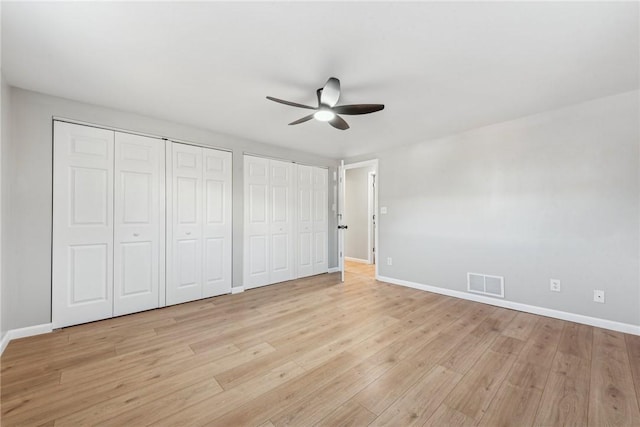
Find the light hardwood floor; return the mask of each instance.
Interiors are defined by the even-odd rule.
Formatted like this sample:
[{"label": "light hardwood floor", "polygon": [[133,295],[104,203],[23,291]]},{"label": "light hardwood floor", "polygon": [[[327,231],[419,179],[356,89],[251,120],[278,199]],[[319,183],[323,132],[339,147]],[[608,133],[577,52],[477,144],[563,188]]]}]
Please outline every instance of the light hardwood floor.
[{"label": "light hardwood floor", "polygon": [[181,426],[202,425],[235,426],[387,425],[580,426],[640,426],[640,337],[605,330],[381,283],[372,279],[372,267],[350,263],[345,284],[339,284],[337,275],[323,275],[205,300],[59,330],[53,333],[11,342],[2,357],[2,425],[104,425],[117,426],[170,425]]}]

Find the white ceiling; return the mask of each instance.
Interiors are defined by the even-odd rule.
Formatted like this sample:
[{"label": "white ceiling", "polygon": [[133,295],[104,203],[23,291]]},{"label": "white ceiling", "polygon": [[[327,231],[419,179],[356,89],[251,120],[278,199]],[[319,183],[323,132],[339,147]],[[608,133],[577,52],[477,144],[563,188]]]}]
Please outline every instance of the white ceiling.
[{"label": "white ceiling", "polygon": [[[638,89],[639,71],[638,2],[539,2],[535,3],[477,2],[470,3],[450,2],[273,2],[241,3],[205,2],[13,3],[2,1],[2,66],[7,81],[14,86],[175,121],[245,138],[337,158],[352,156],[433,138],[603,96]],[[385,111],[363,116],[345,116],[352,129],[337,131],[325,123],[311,121],[294,127],[286,124],[305,115],[308,111],[273,103],[264,98],[269,95],[315,106],[315,91],[332,75],[342,81],[342,103],[385,103]]]}]

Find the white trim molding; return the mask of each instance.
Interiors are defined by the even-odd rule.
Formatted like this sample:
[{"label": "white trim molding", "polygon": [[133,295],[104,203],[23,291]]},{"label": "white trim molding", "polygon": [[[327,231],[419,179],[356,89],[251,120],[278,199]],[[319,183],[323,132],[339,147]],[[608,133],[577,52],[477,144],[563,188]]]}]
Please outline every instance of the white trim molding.
[{"label": "white trim molding", "polygon": [[334,273],[336,273],[340,271],[339,267],[331,267],[333,268],[329,268],[327,273],[329,274]]},{"label": "white trim molding", "polygon": [[345,256],[344,258],[346,261],[357,262],[357,263],[370,264],[370,263],[368,260],[364,259],[349,257]]},{"label": "white trim molding", "polygon": [[32,326],[18,329],[8,330],[0,343],[0,355],[2,354],[7,346],[11,340],[32,336],[48,333],[52,332],[53,328],[52,322],[47,324],[36,325]]},{"label": "white trim molding", "polygon": [[391,284],[403,286],[425,291],[501,307],[539,315],[573,322],[640,336],[640,325],[636,325],[587,316],[573,313],[515,302],[478,295],[419,283],[383,276],[379,276],[376,280]]},{"label": "white trim molding", "polygon": [[241,293],[245,291],[245,288],[242,286],[231,287],[231,295]]}]

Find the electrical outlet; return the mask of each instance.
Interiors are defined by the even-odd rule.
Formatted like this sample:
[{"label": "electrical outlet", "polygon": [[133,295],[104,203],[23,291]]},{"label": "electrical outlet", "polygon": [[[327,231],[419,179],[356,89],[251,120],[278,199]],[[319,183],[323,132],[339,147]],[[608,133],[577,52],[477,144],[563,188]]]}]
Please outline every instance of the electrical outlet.
[{"label": "electrical outlet", "polygon": [[387,265],[391,266],[392,264],[392,259],[391,257],[387,257]]},{"label": "electrical outlet", "polygon": [[558,279],[550,279],[550,290],[556,292],[560,292],[561,290],[561,281]]},{"label": "electrical outlet", "polygon": [[387,207],[383,206],[384,207],[380,207],[380,214],[387,214]]},{"label": "electrical outlet", "polygon": [[605,292],[602,290],[594,290],[594,302],[603,303],[605,303]]}]

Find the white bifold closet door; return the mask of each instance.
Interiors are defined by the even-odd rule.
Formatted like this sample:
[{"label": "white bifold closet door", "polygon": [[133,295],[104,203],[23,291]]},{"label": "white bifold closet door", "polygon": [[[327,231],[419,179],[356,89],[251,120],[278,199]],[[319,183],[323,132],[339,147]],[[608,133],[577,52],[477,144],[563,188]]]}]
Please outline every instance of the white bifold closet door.
[{"label": "white bifold closet door", "polygon": [[323,168],[301,165],[297,165],[297,216],[298,220],[297,241],[297,277],[304,277],[328,272],[328,249],[327,245],[328,233],[328,221],[327,217],[328,199],[328,170]]},{"label": "white bifold closet door", "polygon": [[303,165],[297,165],[297,203],[298,207],[297,212],[298,225],[297,242],[297,277],[306,277],[314,274],[314,195],[313,187],[314,167]]},{"label": "white bifold closet door", "polygon": [[328,273],[328,170],[323,168],[313,167],[313,237],[313,274]]},{"label": "white bifold closet door", "polygon": [[168,305],[219,295],[231,292],[231,237],[232,230],[231,217],[232,213],[231,172],[232,161],[230,152],[193,146],[174,142],[168,145],[167,154],[171,159],[171,166],[168,172],[167,182],[169,197],[168,221],[169,226],[167,288],[166,301]]},{"label": "white bifold closet door", "polygon": [[252,288],[289,280],[295,278],[295,255],[294,218],[295,212],[294,195],[295,165],[292,163],[245,155],[244,160],[245,227],[244,250],[244,288]]},{"label": "white bifold closet door", "polygon": [[160,140],[91,127],[54,121],[53,230],[52,315],[53,326],[57,328],[158,307],[160,291],[164,286],[162,273],[164,269],[164,202],[163,195],[164,143]]},{"label": "white bifold closet door", "polygon": [[163,141],[137,135],[115,132],[114,249],[114,316],[160,307],[160,292],[164,293],[165,197],[164,174],[164,145]]}]

